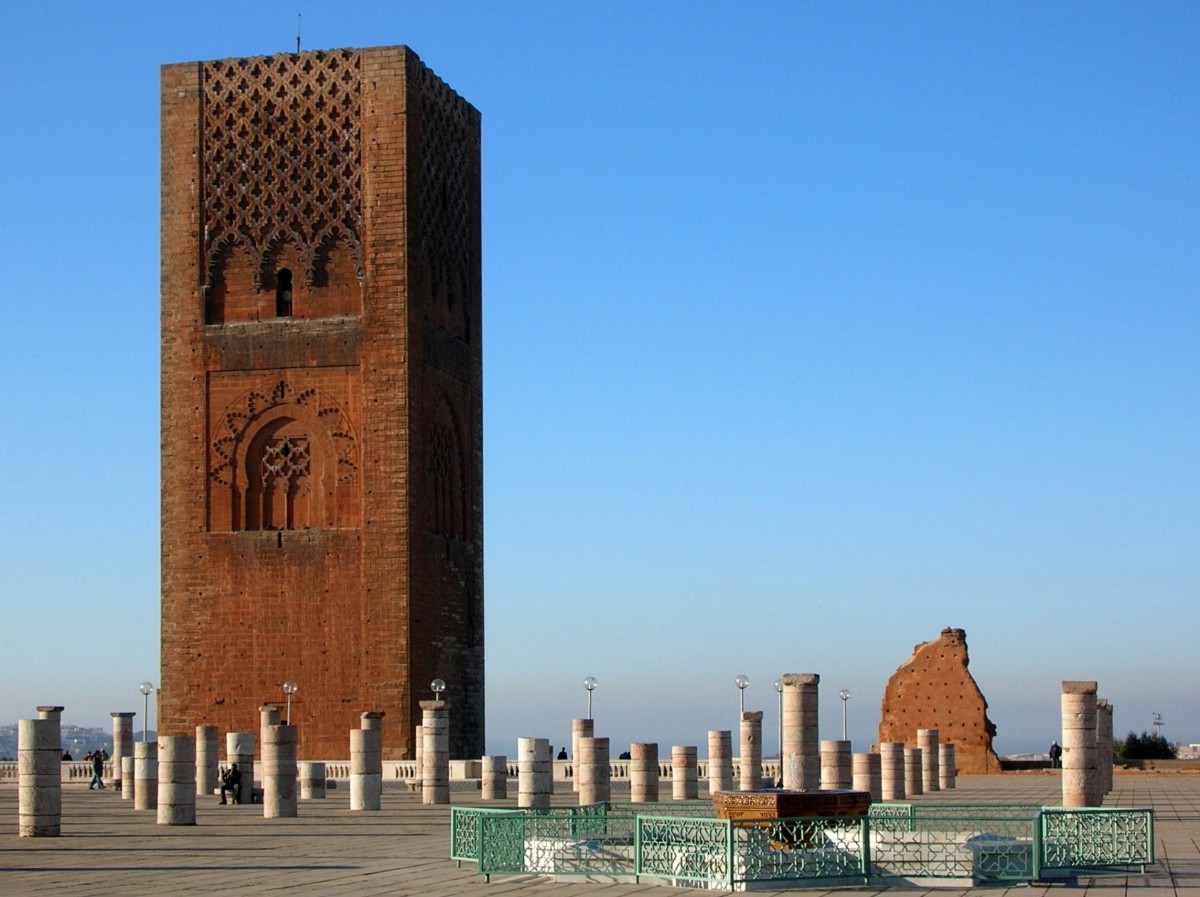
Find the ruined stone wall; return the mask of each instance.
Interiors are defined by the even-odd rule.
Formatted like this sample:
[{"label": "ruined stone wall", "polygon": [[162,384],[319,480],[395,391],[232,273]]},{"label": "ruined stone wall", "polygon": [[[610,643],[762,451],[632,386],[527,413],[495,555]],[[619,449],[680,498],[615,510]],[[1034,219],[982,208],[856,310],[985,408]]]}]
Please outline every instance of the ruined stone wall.
[{"label": "ruined stone wall", "polygon": [[957,771],[962,774],[984,774],[1000,772],[999,759],[991,747],[996,728],[987,716],[987,702],[968,669],[969,660],[965,630],[946,628],[936,640],[915,645],[912,657],[893,674],[886,687],[882,705],[879,742],[901,742],[910,747],[917,747],[917,729],[938,729],[940,743],[955,745]]},{"label": "ruined stone wall", "polygon": [[341,756],[363,710],[384,711],[384,757],[413,756],[413,731],[431,678],[446,680],[455,757],[483,753],[482,438],[479,115],[404,47],[304,53],[165,66],[162,75],[162,673],[160,730],[181,735],[204,723],[231,730],[253,729],[259,704],[281,701],[283,680],[299,683],[292,709],[301,758]]}]

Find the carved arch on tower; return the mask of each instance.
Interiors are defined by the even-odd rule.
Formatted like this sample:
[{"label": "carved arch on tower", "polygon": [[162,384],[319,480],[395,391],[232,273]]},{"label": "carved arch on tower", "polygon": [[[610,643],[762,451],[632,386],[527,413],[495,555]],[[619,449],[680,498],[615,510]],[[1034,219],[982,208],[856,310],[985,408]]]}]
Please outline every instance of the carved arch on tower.
[{"label": "carved arch on tower", "polygon": [[216,530],[307,529],[357,525],[358,444],[344,409],[328,395],[313,387],[293,391],[286,380],[246,391],[224,410],[221,432],[210,444],[210,528]]}]

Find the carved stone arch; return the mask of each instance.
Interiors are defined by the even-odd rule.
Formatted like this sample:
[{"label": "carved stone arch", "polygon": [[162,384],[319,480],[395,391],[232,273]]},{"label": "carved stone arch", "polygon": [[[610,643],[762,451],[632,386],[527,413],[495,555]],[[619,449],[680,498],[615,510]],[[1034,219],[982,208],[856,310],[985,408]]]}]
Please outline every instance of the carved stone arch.
[{"label": "carved stone arch", "polygon": [[306,513],[288,518],[290,526],[332,527],[358,525],[360,499],[357,492],[358,442],[347,414],[336,401],[316,388],[294,389],[283,379],[248,390],[225,408],[210,446],[210,472],[213,494],[210,524],[213,528],[238,530],[277,526],[281,522],[261,513],[264,483],[263,458],[283,449],[281,442],[265,447],[263,440],[273,438],[303,440],[292,445],[308,455],[307,475],[299,467],[288,471],[296,476],[293,485],[303,486],[308,496]]},{"label": "carved stone arch", "polygon": [[[240,529],[285,529],[334,526],[336,519],[337,488],[337,450],[331,435],[317,415],[308,409],[292,404],[282,404],[268,409],[249,422],[236,448],[233,467],[235,495],[240,496]],[[270,453],[277,443],[292,447],[291,452],[307,451],[307,463],[302,469],[295,465],[280,480],[290,488],[306,485],[309,499],[302,509],[284,501],[285,516],[280,516],[279,503],[272,503],[272,479],[263,472],[276,460]]]}]

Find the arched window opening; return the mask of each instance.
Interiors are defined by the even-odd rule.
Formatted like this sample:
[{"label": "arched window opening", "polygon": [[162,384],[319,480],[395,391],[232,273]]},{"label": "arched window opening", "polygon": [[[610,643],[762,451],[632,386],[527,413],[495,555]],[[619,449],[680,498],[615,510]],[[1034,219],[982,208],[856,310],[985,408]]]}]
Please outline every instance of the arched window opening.
[{"label": "arched window opening", "polygon": [[309,528],[313,522],[312,455],[309,437],[298,422],[285,420],[263,432],[247,458],[247,530],[285,530]]},{"label": "arched window opening", "polygon": [[293,301],[292,272],[286,268],[281,268],[276,275],[276,316],[281,317],[290,317],[292,313]]}]

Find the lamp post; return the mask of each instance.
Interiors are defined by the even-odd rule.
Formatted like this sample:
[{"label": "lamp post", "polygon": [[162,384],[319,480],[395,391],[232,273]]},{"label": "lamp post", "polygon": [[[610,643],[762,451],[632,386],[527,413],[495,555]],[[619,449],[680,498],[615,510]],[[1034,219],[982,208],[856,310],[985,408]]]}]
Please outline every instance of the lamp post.
[{"label": "lamp post", "polygon": [[848,701],[851,696],[851,692],[843,688],[839,693],[839,697],[842,702],[842,740],[847,741],[847,705]]},{"label": "lamp post", "polygon": [[446,689],[446,683],[441,678],[436,678],[430,683],[430,687],[434,694],[434,700],[441,700],[442,695]]},{"label": "lamp post", "polygon": [[598,685],[598,681],[593,677],[589,676],[584,679],[583,684],[588,693],[587,714],[587,718],[592,720],[592,694]]},{"label": "lamp post", "polygon": [[298,686],[296,682],[292,680],[287,680],[282,685],[282,689],[286,696],[287,707],[286,714],[286,724],[290,726],[290,711],[292,699],[292,695],[298,690]]},{"label": "lamp post", "polygon": [[735,685],[739,690],[739,699],[740,713],[744,713],[744,697],[745,689],[749,686],[750,682],[749,678],[744,675],[738,675],[734,681]]},{"label": "lamp post", "polygon": [[149,695],[153,692],[154,688],[153,684],[148,681],[144,681],[140,684],[139,689],[144,697],[144,714],[143,737],[143,743],[147,742],[148,720],[149,722],[148,711],[148,707]]}]

